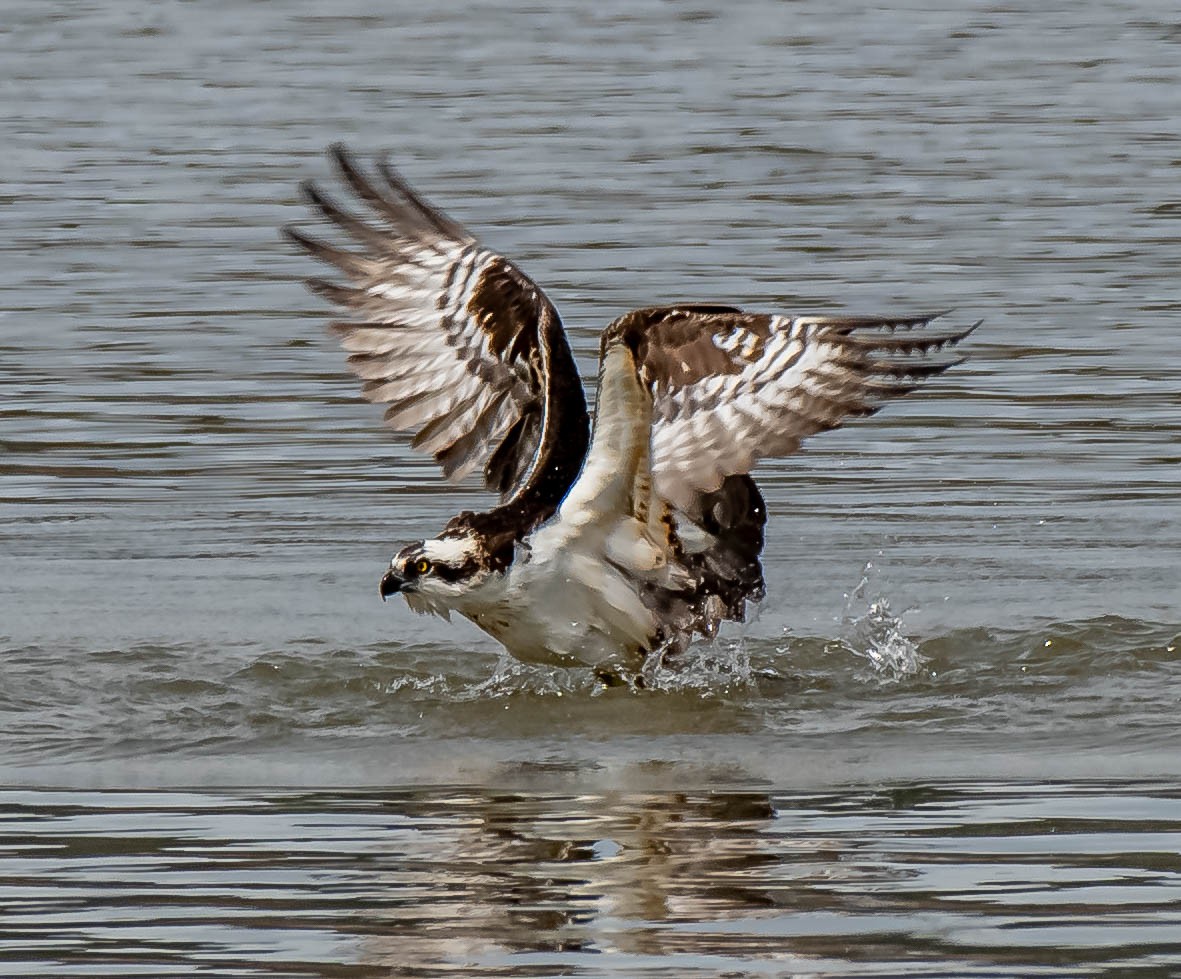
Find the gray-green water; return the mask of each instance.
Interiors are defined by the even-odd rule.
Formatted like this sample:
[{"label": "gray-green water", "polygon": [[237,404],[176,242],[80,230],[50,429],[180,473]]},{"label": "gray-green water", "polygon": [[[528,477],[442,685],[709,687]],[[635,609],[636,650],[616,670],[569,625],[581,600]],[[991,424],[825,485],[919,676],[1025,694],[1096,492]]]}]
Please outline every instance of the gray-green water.
[{"label": "gray-green water", "polygon": [[1175,975],[1181,943],[1181,794],[1135,783],[936,785],[786,792],[722,789],[681,791],[591,790],[574,774],[518,770],[502,770],[503,787],[279,792],[96,793],[11,791],[0,793],[0,882],[5,910],[0,926],[0,967],[9,975],[503,976],[948,976]]},{"label": "gray-green water", "polygon": [[[0,971],[12,975],[697,975],[1181,975],[1181,751],[1181,357],[1181,21],[1171,3],[835,7],[817,2],[525,4],[106,3],[0,5],[0,779]],[[558,303],[589,375],[599,328],[625,308],[668,299],[708,299],[787,311],[957,308],[956,322],[985,318],[964,364],[917,397],[760,470],[770,509],[767,599],[756,618],[653,693],[600,692],[584,677],[513,668],[481,634],[378,603],[375,583],[396,544],[428,534],[478,493],[442,490],[433,469],[380,429],[322,327],[329,315],[298,284],[310,267],[278,239],[276,226],[302,217],[296,182],[328,173],[322,147],[338,138],[365,152],[389,148],[413,184],[525,266]]]}]

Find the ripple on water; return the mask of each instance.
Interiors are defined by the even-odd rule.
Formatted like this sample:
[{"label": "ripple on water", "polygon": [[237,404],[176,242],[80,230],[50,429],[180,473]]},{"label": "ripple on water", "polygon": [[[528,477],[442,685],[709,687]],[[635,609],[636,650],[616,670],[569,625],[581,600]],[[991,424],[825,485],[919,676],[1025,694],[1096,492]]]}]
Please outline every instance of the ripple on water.
[{"label": "ripple on water", "polygon": [[[352,786],[352,792],[0,794],[0,972],[53,974],[500,975],[1178,975],[1176,697],[1181,536],[1176,115],[1181,76],[1175,4],[648,4],[628,0],[508,2],[473,18],[473,4],[286,3],[146,4],[99,0],[84,4],[5,3],[4,239],[0,278],[0,771],[6,784]],[[694,650],[683,672],[652,670],[643,695],[500,660],[484,638],[373,610],[375,582],[395,543],[423,536],[481,496],[442,491],[434,465],[389,436],[359,397],[299,280],[311,270],[279,243],[276,227],[305,217],[297,182],[326,174],[323,146],[339,138],[365,153],[390,145],[410,182],[528,269],[558,303],[586,378],[594,379],[599,328],[623,310],[658,300],[731,301],[770,311],[909,311],[950,306],[985,320],[960,365],[925,392],[758,470],[771,517],[765,563],[772,595],[749,628]],[[865,586],[838,594],[873,554]],[[1170,785],[1127,782],[1129,773],[1171,776]]]},{"label": "ripple on water", "polygon": [[890,613],[880,598],[861,596],[867,612],[844,623],[840,637],[789,635],[780,640],[724,638],[692,648],[677,670],[653,667],[645,691],[603,688],[587,671],[552,670],[438,644],[384,643],[344,650],[318,639],[262,652],[250,644],[219,647],[159,643],[95,651],[32,646],[4,648],[3,732],[9,764],[32,766],[67,760],[134,758],[161,752],[213,757],[224,745],[237,743],[244,752],[285,750],[316,768],[318,752],[354,743],[369,757],[377,744],[392,759],[424,743],[438,747],[468,737],[537,756],[585,753],[589,744],[626,754],[649,738],[653,755],[679,741],[683,747],[711,733],[731,750],[784,753],[787,736],[792,750],[852,750],[876,736],[918,756],[936,744],[979,737],[981,744],[1021,741],[1054,751],[1096,749],[1103,743],[1163,749],[1175,732],[1174,684],[1181,670],[1181,628],[1109,615],[1026,630],[964,628],[925,638],[905,635],[903,619]]},{"label": "ripple on water", "polygon": [[32,958],[63,975],[197,974],[265,970],[276,975],[365,977],[453,971],[464,976],[577,975],[645,976],[798,975],[899,976],[1171,975],[1181,964],[1181,799],[1174,786],[1123,780],[1035,785],[1019,782],[896,782],[813,791],[588,789],[579,772],[548,766],[549,792],[527,789],[520,770],[498,789],[464,786],[334,791],[96,792],[0,791],[0,889],[8,897],[0,931],[0,961],[16,976]]}]

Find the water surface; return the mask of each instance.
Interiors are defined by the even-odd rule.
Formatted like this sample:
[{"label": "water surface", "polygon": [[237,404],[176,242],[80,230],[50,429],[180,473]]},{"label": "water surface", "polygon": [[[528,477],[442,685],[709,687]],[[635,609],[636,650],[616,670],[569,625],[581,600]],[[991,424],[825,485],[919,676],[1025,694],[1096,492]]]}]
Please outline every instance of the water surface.
[{"label": "water surface", "polygon": [[[984,2],[840,12],[824,4],[549,3],[443,6],[104,2],[6,5],[0,205],[0,770],[7,785],[0,958],[10,973],[368,975],[395,967],[489,975],[1172,974],[1179,968],[1176,883],[1181,566],[1181,369],[1177,355],[1181,254],[1181,32],[1169,3],[1017,7]],[[388,148],[412,183],[530,271],[559,305],[588,378],[602,325],[632,306],[686,298],[797,312],[955,309],[954,323],[984,318],[962,364],[918,396],[760,468],[769,507],[768,597],[756,615],[645,696],[598,689],[587,677],[513,667],[485,636],[377,602],[376,582],[391,552],[485,499],[470,487],[443,492],[434,468],[381,429],[322,327],[329,314],[298,283],[312,269],[275,231],[304,217],[297,181],[329,174],[323,146],[340,138],[362,153]]]}]

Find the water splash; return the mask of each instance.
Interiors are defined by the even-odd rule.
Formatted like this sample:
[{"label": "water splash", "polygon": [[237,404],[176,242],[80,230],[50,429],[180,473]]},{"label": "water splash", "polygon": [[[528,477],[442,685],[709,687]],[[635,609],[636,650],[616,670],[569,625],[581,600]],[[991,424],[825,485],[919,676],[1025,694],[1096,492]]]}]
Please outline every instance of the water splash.
[{"label": "water splash", "polygon": [[873,562],[869,560],[863,569],[861,580],[848,595],[841,621],[843,634],[838,647],[869,662],[877,677],[894,680],[917,674],[926,661],[915,644],[903,632],[903,618],[910,608],[897,614],[893,612],[888,598],[876,588],[878,571]]},{"label": "water splash", "polygon": [[458,700],[496,699],[524,695],[558,697],[577,692],[594,692],[595,684],[587,671],[571,670],[526,664],[513,658],[507,652],[501,654],[496,669],[487,679],[467,686],[456,695]]},{"label": "water splash", "polygon": [[445,676],[437,675],[430,675],[424,676],[412,673],[404,673],[393,678],[380,685],[383,693],[390,696],[408,692],[415,694],[443,695],[448,692],[448,681]]},{"label": "water splash", "polygon": [[649,654],[640,672],[640,677],[646,689],[678,693],[698,692],[703,696],[713,695],[735,689],[751,686],[755,680],[745,636],[712,639],[697,643],[668,663],[660,651]]}]

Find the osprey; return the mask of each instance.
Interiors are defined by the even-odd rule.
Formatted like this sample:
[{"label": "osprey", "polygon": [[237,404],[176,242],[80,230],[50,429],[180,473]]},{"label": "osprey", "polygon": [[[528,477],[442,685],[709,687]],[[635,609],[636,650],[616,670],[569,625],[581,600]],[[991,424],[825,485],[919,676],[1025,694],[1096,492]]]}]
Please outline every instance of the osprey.
[{"label": "osprey", "polygon": [[601,336],[597,405],[592,429],[582,383],[557,311],[540,287],[509,259],[484,247],[468,230],[420,198],[382,157],[369,174],[339,145],[330,150],[342,179],[368,211],[365,219],[343,208],[310,181],[301,186],[308,202],[357,246],[345,249],[285,227],[287,238],[343,273],[344,282],[308,279],[310,289],[348,311],[348,319],[333,324],[367,400],[384,405],[387,426],[414,433],[412,446],[433,456],[449,479],[458,481],[478,470],[500,502],[483,512],[461,511],[436,536],[399,549],[379,582],[382,598],[400,593],[414,611],[467,617],[523,662],[593,668],[603,679],[636,678],[649,654],[676,655],[696,636],[712,637],[723,620],[743,621],[747,603],[762,599],[765,505],[750,472],[760,458],[792,454],[805,437],[874,411],[960,360],[931,356],[974,330],[929,329],[937,314],[902,317],[798,316],[747,312],[730,305],[685,303],[636,309],[611,322]]}]

